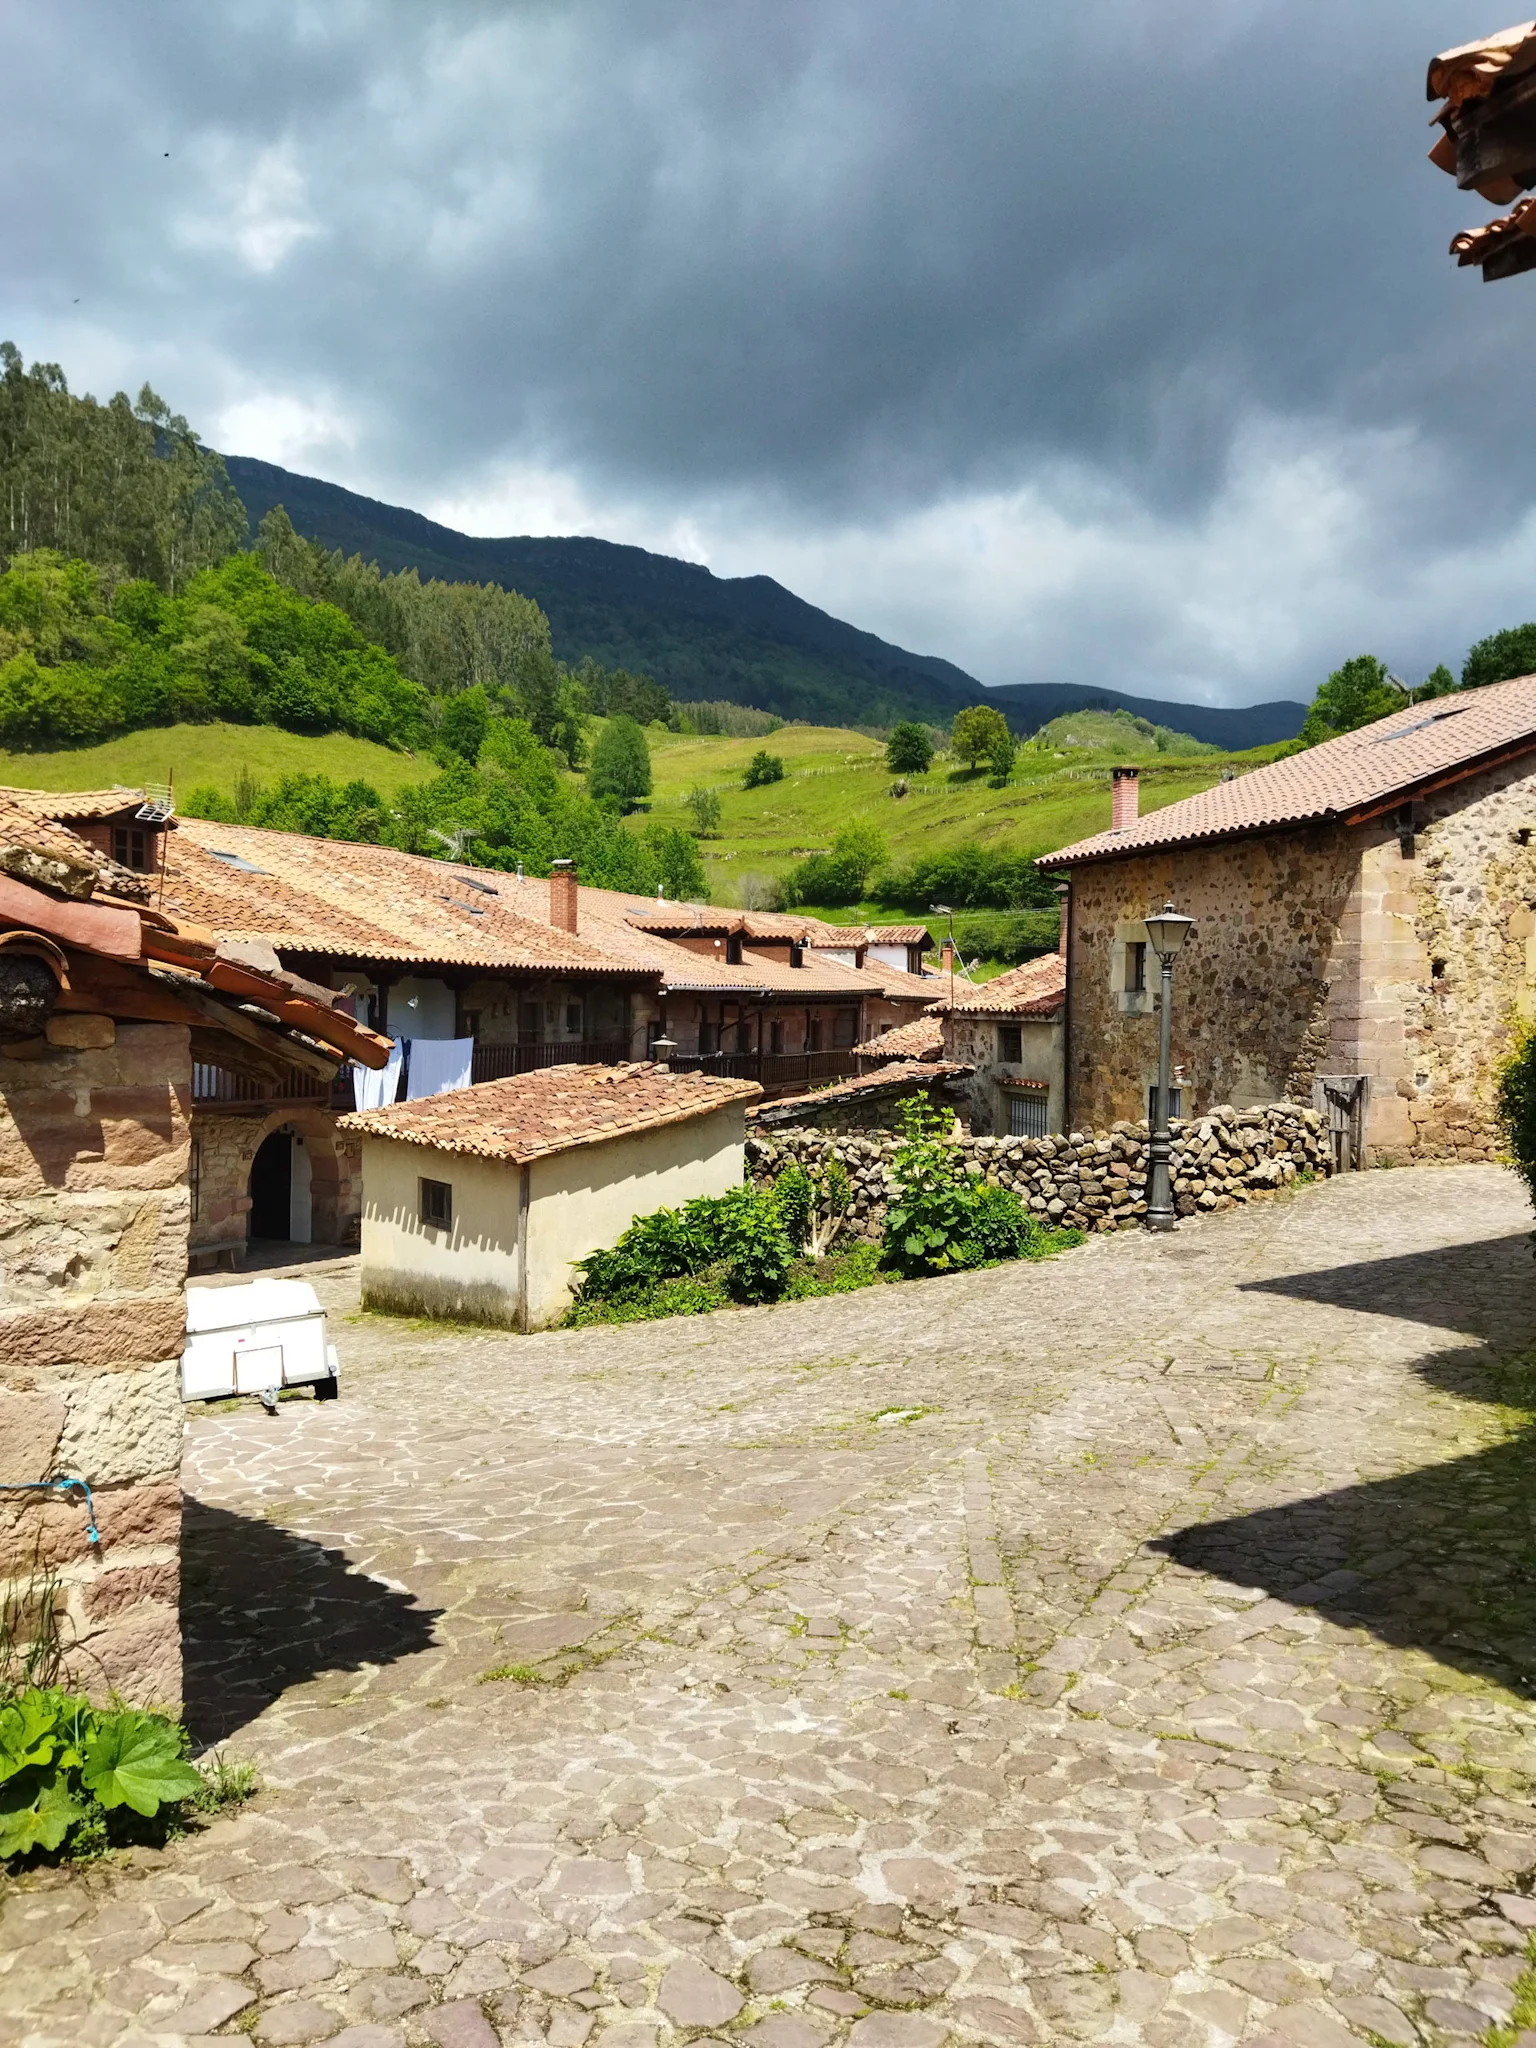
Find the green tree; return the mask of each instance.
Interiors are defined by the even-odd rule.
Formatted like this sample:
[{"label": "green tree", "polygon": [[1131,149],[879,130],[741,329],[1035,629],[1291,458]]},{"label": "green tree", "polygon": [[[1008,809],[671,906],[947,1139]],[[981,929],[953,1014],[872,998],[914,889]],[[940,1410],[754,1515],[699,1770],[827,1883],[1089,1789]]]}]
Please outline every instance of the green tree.
[{"label": "green tree", "polygon": [[676,901],[708,902],[709,886],[695,838],[682,829],[653,822],[646,826],[642,835],[642,843],[655,862],[657,881],[668,897]]},{"label": "green tree", "polygon": [[643,731],[634,719],[620,714],[608,721],[593,748],[587,779],[589,793],[594,799],[613,798],[626,811],[632,810],[652,792],[652,775],[649,751]]},{"label": "green tree", "polygon": [[695,833],[699,838],[719,836],[722,820],[722,808],[719,796],[712,788],[696,784],[685,794],[684,803],[692,818]]},{"label": "green tree", "polygon": [[743,777],[743,787],[748,790],[784,780],[785,768],[783,758],[760,749],[751,758]]},{"label": "green tree", "polygon": [[884,836],[873,826],[854,822],[837,834],[828,853],[808,857],[789,870],[780,885],[785,905],[818,904],[826,906],[848,905],[862,900],[871,881],[885,866],[889,854]]},{"label": "green tree", "polygon": [[1441,664],[1435,667],[1413,693],[1415,700],[1429,700],[1453,693],[1460,687],[1448,666]]},{"label": "green tree", "polygon": [[1536,622],[1497,632],[1479,641],[1469,650],[1463,666],[1461,684],[1462,688],[1474,688],[1505,680],[1536,673]]},{"label": "green tree", "polygon": [[891,772],[898,774],[924,773],[931,767],[934,753],[933,738],[928,727],[914,720],[897,724],[891,732],[886,745],[886,763]]},{"label": "green tree", "polygon": [[491,709],[484,686],[477,684],[450,697],[445,704],[437,737],[439,750],[473,763],[478,759],[490,725]]},{"label": "green tree", "polygon": [[1006,718],[993,706],[979,705],[962,710],[953,721],[951,743],[954,751],[974,769],[983,759],[990,759],[994,749],[1008,733]]},{"label": "green tree", "polygon": [[1406,700],[1387,680],[1387,665],[1371,654],[1349,659],[1318,688],[1299,737],[1303,746],[1309,746],[1357,729],[1402,708]]},{"label": "green tree", "polygon": [[1005,729],[995,738],[989,751],[988,758],[992,781],[995,786],[1004,786],[1012,775],[1016,756],[1016,745],[1012,734]]}]

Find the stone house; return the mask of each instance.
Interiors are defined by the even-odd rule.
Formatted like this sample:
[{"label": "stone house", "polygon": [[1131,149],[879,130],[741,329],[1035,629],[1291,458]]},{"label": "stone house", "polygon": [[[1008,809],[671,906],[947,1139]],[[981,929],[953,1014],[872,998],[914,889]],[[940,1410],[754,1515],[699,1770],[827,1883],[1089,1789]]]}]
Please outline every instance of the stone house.
[{"label": "stone house", "polygon": [[1134,769],[1119,770],[1112,828],[1042,859],[1040,865],[1068,877],[1066,1123],[1076,1126],[1145,1118],[1156,1071],[1155,960],[1149,956],[1143,918],[1168,900],[1197,921],[1176,965],[1173,1025],[1177,1113],[1198,1117],[1213,1107],[1289,1100],[1330,1109],[1342,1163],[1487,1158],[1497,1147],[1492,1111],[1496,1071],[1518,1022],[1536,1013],[1536,677],[1525,677],[1422,704],[1139,817]]},{"label": "stone house", "polygon": [[1065,1129],[1065,1005],[1066,961],[1059,952],[1039,956],[985,983],[956,982],[952,999],[947,996],[931,1007],[942,1034],[942,1057],[970,1069],[965,1091],[968,1124],[973,1134],[1039,1138]]},{"label": "stone house", "polygon": [[763,1092],[755,1082],[672,1071],[651,1061],[610,1066],[565,1065],[352,1115],[344,1127],[361,1138],[366,1199],[362,1225],[362,1296],[364,1305],[394,1313],[436,1314],[529,1330],[559,1319],[574,1292],[573,1261],[613,1245],[636,1216],[740,1187],[744,1174],[745,1113]]},{"label": "stone house", "polygon": [[256,968],[204,930],[153,905],[148,878],[37,811],[30,792],[0,792],[0,1447],[0,1599],[28,1635],[51,1634],[64,1655],[64,1678],[93,1692],[175,1705],[181,1697],[179,1614],[180,1464],[183,1425],[178,1370],[184,1334],[193,1063],[216,1060],[256,1081],[298,1066],[326,1084],[345,1056],[382,1066],[390,1046],[293,974]]}]

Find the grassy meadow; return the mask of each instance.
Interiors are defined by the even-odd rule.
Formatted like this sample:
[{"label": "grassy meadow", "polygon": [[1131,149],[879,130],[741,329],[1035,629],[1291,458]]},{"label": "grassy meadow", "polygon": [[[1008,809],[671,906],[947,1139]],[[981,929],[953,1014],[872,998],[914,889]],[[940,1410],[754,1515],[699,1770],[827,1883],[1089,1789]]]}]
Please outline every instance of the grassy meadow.
[{"label": "grassy meadow", "polygon": [[58,790],[78,790],[160,783],[172,777],[179,792],[207,783],[229,791],[242,765],[264,784],[288,773],[325,773],[338,783],[363,778],[388,799],[407,783],[421,781],[437,771],[429,755],[414,756],[340,733],[309,737],[274,727],[214,722],[149,728],[92,746],[54,751],[0,752],[0,785]]},{"label": "grassy meadow", "polygon": [[[765,739],[704,738],[648,729],[655,789],[648,816],[669,824],[690,825],[684,797],[692,786],[713,788],[721,802],[721,834],[700,844],[714,901],[734,902],[744,875],[776,877],[806,853],[828,849],[840,827],[855,819],[873,824],[885,835],[894,863],[971,841],[1032,855],[1045,853],[1109,826],[1110,768],[1125,761],[1142,766],[1141,809],[1148,812],[1210,787],[1228,766],[1244,771],[1274,756],[1274,747],[1230,756],[1211,750],[1187,755],[1158,752],[1154,743],[1095,728],[1111,722],[1078,718],[1044,730],[1043,744],[1025,743],[1007,787],[995,788],[985,767],[975,771],[941,755],[926,775],[908,778],[908,794],[896,798],[881,744],[852,729],[790,724]],[[740,785],[747,763],[760,748],[784,758],[784,780],[748,791]],[[1066,724],[1088,744],[1052,745]]]}]

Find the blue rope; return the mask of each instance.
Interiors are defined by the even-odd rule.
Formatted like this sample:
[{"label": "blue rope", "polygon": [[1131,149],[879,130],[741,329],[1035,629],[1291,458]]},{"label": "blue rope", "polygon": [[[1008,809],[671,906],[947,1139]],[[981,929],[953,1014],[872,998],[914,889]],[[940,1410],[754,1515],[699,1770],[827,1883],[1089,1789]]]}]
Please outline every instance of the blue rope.
[{"label": "blue rope", "polygon": [[59,1490],[68,1498],[70,1489],[79,1487],[85,1496],[88,1517],[86,1533],[89,1542],[94,1545],[100,1545],[100,1534],[95,1522],[93,1501],[89,1484],[81,1478],[66,1477],[45,1481],[23,1482],[0,1482],[0,1490]]}]

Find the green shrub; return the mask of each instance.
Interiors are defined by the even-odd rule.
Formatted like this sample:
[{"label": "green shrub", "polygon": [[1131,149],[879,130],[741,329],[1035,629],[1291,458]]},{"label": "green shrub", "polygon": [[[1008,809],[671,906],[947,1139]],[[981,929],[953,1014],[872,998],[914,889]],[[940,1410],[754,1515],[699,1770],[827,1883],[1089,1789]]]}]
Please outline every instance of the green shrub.
[{"label": "green shrub", "polygon": [[1536,1031],[1523,1030],[1499,1072],[1497,1081],[1496,1114],[1516,1169],[1536,1201]]},{"label": "green shrub", "polygon": [[778,1299],[796,1253],[774,1199],[742,1186],[716,1198],[698,1197],[678,1210],[662,1209],[636,1219],[613,1246],[574,1263],[583,1277],[577,1303],[638,1301],[663,1282],[717,1272],[730,1298],[743,1303]]},{"label": "green shrub", "polygon": [[784,758],[759,749],[751,759],[743,777],[743,789],[753,789],[783,780],[785,775]]},{"label": "green shrub", "polygon": [[837,1295],[888,1282],[893,1277],[881,1268],[882,1248],[873,1244],[858,1244],[843,1252],[818,1259],[807,1258],[797,1262],[783,1291],[786,1301]]},{"label": "green shrub", "polygon": [[972,1194],[960,1170],[958,1150],[950,1134],[952,1119],[920,1097],[901,1105],[903,1140],[891,1164],[898,1191],[887,1209],[884,1244],[885,1261],[906,1278],[947,1271],[958,1264],[973,1262],[964,1255],[971,1235]]},{"label": "green shrub", "polygon": [[[125,1707],[97,1710],[87,1699],[55,1688],[33,1688],[0,1698],[0,1861],[87,1852],[172,1833],[182,1814],[248,1795],[252,1788],[249,1767],[220,1764],[216,1777],[207,1777],[187,1761],[188,1737],[184,1727],[164,1715]],[[144,1821],[159,1823],[146,1832]]]},{"label": "green shrub", "polygon": [[1024,1256],[1033,1239],[1042,1234],[1039,1226],[1012,1190],[979,1182],[970,1188],[966,1251],[969,1255],[961,1263],[982,1264]]},{"label": "green shrub", "polygon": [[683,1315],[704,1314],[731,1304],[725,1289],[708,1279],[679,1278],[661,1282],[644,1291],[615,1300],[588,1299],[585,1290],[563,1318],[563,1326],[577,1328],[603,1324],[618,1324]]}]

